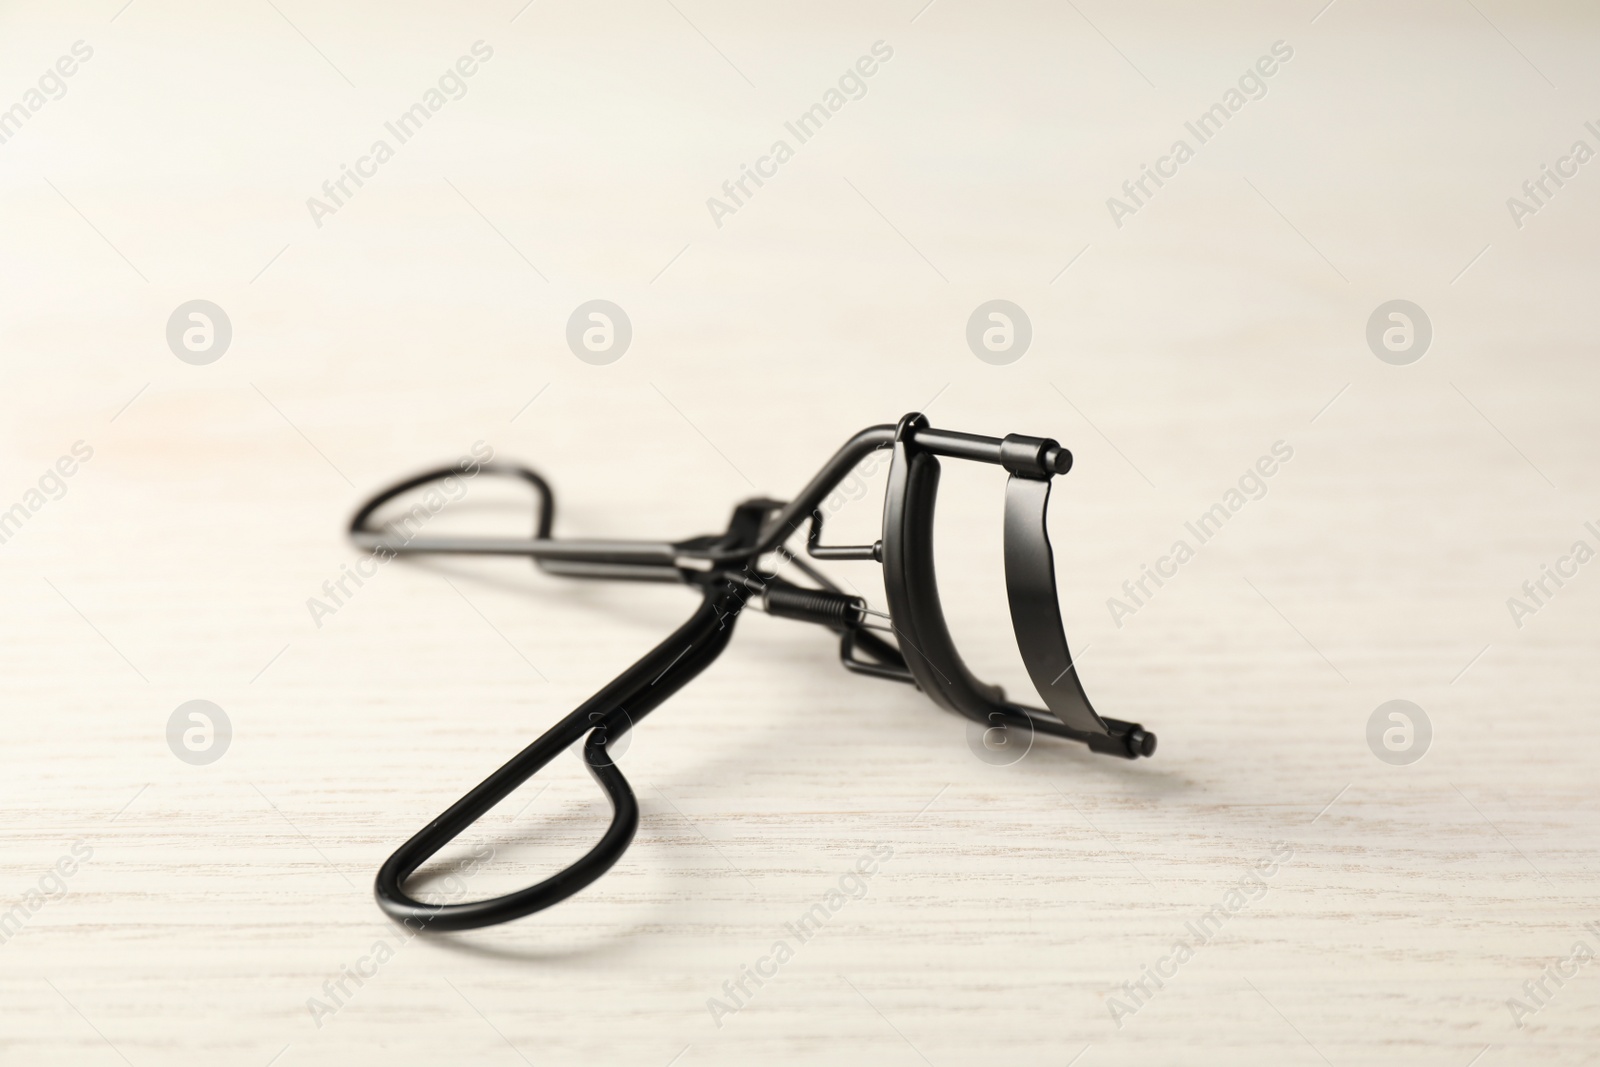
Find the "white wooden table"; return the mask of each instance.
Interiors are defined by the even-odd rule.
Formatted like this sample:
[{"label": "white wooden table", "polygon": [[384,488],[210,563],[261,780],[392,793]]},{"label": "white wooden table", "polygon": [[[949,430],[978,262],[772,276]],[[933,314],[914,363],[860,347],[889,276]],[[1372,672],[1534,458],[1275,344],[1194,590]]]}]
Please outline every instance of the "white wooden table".
[{"label": "white wooden table", "polygon": [[[1594,787],[1600,564],[1560,563],[1578,540],[1599,549],[1593,344],[1600,164],[1564,162],[1596,113],[1595,18],[1577,6],[1268,3],[1197,15],[1176,6],[904,4],[761,11],[707,2],[432,6],[109,3],[16,6],[0,16],[1,128],[0,462],[4,841],[0,873],[0,1062],[149,1065],[963,1063],[1475,1064],[1593,1062],[1600,1039],[1600,952],[1600,809]],[[845,674],[821,632],[752,616],[720,662],[637,730],[622,761],[644,808],[637,842],[612,872],[571,902],[506,927],[408,940],[373,905],[372,874],[401,841],[658,640],[693,607],[682,589],[560,582],[507,559],[389,563],[335,604],[322,589],[360,561],[341,528],[364,494],[479,443],[552,479],[559,535],[675,538],[719,530],[741,498],[792,493],[852,431],[920,409],[953,430],[1054,435],[1077,454],[1050,517],[1067,626],[1096,706],[1160,734],[1156,758],[1129,765],[1044,739],[1010,766],[980,758],[965,725],[910,689]],[[998,472],[947,464],[939,537],[945,603],[969,662],[1019,697],[1030,692],[1004,608]],[[580,854],[608,816],[573,756],[509,799],[446,859],[494,858],[436,893],[486,895],[526,884]],[[625,308],[633,338],[620,360],[595,366],[567,348],[567,318],[593,298]],[[1021,359],[993,366],[968,349],[968,316],[994,298],[1022,307],[1033,337]],[[1394,366],[1368,348],[1368,317],[1397,298],[1423,308],[1433,335],[1421,359]],[[168,747],[168,719],[193,699],[220,706],[233,731],[221,758],[196,766]],[[194,299],[223,309],[232,339],[212,363],[181,361],[167,342],[168,317]],[[1432,730],[1420,760],[1386,763],[1368,743],[1368,720],[1391,699],[1420,706]],[[484,482],[434,520],[439,530],[524,530],[527,502]],[[1208,138],[1187,130],[1281,42],[1291,51]],[[834,543],[873,536],[883,468],[829,522]],[[1253,500],[1228,495],[1278,441],[1292,451]],[[1196,551],[1132,603],[1124,590],[1183,539]],[[788,129],[882,47],[803,142]],[[1568,171],[1529,215],[1507,206],[1547,166]],[[830,898],[837,907],[804,943],[787,926]],[[1203,545],[1185,527],[1220,502],[1229,518]],[[706,203],[759,163],[731,214]],[[870,564],[838,565],[882,607]]]}]

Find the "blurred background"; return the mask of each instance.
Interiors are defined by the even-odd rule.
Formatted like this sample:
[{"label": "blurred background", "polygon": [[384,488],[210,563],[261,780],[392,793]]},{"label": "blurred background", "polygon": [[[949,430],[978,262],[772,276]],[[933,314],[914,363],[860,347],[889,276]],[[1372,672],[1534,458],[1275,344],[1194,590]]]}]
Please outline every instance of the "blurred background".
[{"label": "blurred background", "polygon": [[[700,0],[438,5],[110,2],[6,5],[0,13],[0,693],[7,715],[0,878],[0,1062],[153,1063],[804,1063],[1584,1063],[1593,1055],[1600,987],[1575,945],[1599,952],[1592,746],[1597,625],[1594,311],[1600,184],[1596,14],[1588,5],[1467,0],[1110,4],[1102,2],[743,5]],[[370,900],[371,875],[395,846],[653,644],[692,609],[682,589],[561,583],[512,560],[391,563],[336,597],[326,590],[363,561],[342,532],[359,501],[394,478],[483,449],[537,467],[555,486],[558,535],[679,538],[720,530],[738,500],[792,494],[851,433],[917,409],[951,430],[1055,436],[1076,454],[1050,514],[1066,625],[1096,707],[1159,733],[1158,756],[1133,766],[1041,740],[1022,755],[995,749],[916,692],[843,673],[821,634],[756,616],[717,665],[635,732],[623,761],[645,811],[636,845],[605,880],[552,911],[502,928],[407,941]],[[973,668],[1030,700],[1003,598],[997,472],[947,463],[938,535],[946,611]],[[443,858],[437,892],[479,896],[526,884],[585,850],[608,815],[575,759],[560,760],[484,822],[470,875],[471,840]],[[893,858],[753,996],[726,990],[876,845]],[[473,482],[436,529],[525,531],[528,502],[512,491]],[[1272,855],[1275,871],[1182,966],[1162,963],[1194,923]],[[881,508],[882,465],[829,518],[829,542],[871,539]],[[1164,585],[1126,591],[1181,540],[1196,551]],[[1220,503],[1230,517],[1204,544],[1186,526]],[[838,566],[883,607],[871,565]]]}]

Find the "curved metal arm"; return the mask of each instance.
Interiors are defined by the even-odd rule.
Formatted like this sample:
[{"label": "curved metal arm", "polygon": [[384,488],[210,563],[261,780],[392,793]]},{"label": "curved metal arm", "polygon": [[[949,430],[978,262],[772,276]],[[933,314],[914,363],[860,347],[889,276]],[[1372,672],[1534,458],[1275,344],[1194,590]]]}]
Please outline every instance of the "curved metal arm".
[{"label": "curved metal arm", "polygon": [[[468,929],[512,920],[549,907],[585,888],[613,865],[630,844],[638,825],[639,808],[627,781],[608,754],[608,745],[705,669],[727,646],[739,605],[738,597],[727,591],[708,591],[697,611],[670,636],[402,845],[379,870],[374,888],[378,904],[390,918],[441,931]],[[425,862],[588,731],[583,753],[587,769],[605,792],[613,807],[613,819],[600,841],[575,863],[533,886],[498,897],[455,904],[427,904],[406,894],[403,883]]]},{"label": "curved metal arm", "polygon": [[1065,636],[1055,578],[1053,553],[1045,523],[1051,487],[1049,477],[1037,478],[1014,472],[1007,483],[1004,528],[1004,551],[1008,598],[1016,639],[1029,676],[1048,709],[1068,728],[1079,733],[1095,751],[1131,757],[1153,755],[1157,738],[1136,725],[1102,718],[1093,708],[1082,685]]}]

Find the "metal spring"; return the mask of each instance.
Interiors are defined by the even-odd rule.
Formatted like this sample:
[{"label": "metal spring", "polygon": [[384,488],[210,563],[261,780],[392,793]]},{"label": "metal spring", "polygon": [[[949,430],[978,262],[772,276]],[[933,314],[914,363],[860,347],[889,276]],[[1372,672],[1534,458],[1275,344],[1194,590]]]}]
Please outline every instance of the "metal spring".
[{"label": "metal spring", "polygon": [[786,583],[770,582],[764,593],[765,608],[769,614],[835,627],[852,627],[861,622],[866,604],[861,598],[842,593],[804,588]]}]

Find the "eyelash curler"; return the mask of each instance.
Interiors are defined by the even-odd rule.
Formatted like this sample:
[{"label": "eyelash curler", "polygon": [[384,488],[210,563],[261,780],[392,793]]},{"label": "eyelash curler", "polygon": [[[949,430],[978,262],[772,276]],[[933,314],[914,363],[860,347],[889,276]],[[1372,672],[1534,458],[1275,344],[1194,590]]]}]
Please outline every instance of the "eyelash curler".
[{"label": "eyelash curler", "polygon": [[[426,472],[388,488],[369,500],[350,521],[349,534],[357,546],[375,552],[526,556],[547,573],[563,577],[683,583],[699,591],[702,603],[682,626],[402,845],[379,870],[374,888],[379,907],[392,919],[442,931],[470,929],[520,918],[563,900],[595,881],[618,860],[635,835],[640,812],[632,790],[608,753],[608,746],[712,663],[726,648],[741,609],[752,602],[772,615],[823,626],[839,635],[841,664],[853,672],[914,685],[941,706],[991,728],[1015,727],[1081,742],[1095,752],[1130,759],[1153,755],[1157,738],[1140,725],[1097,715],[1082,687],[1064,634],[1045,519],[1053,477],[1070,471],[1072,454],[1052,439],[1012,435],[1001,439],[935,429],[914,412],[896,424],[871,427],[852,436],[792,502],[754,499],[737,506],[725,532],[676,542],[553,539],[554,496],[542,477],[524,468],[487,462],[478,473],[521,479],[532,488],[538,507],[532,539],[399,537],[370,523],[383,505],[417,488],[459,473],[454,467]],[[571,866],[532,886],[496,898],[432,905],[408,896],[403,885],[420,866],[558,755],[582,738],[584,763],[613,806],[612,820],[599,842]],[[978,681],[958,655],[945,621],[934,574],[933,523],[941,457],[999,465],[1008,472],[1004,517],[1004,565],[1011,618],[1024,664],[1046,710],[1010,703],[1000,688]],[[880,540],[870,545],[823,545],[821,504],[862,459],[885,447],[892,450]],[[872,611],[862,597],[847,594],[785,544],[808,524],[804,550],[811,559],[881,562],[889,612]],[[798,585],[760,567],[762,557],[773,554],[817,584]]]}]

